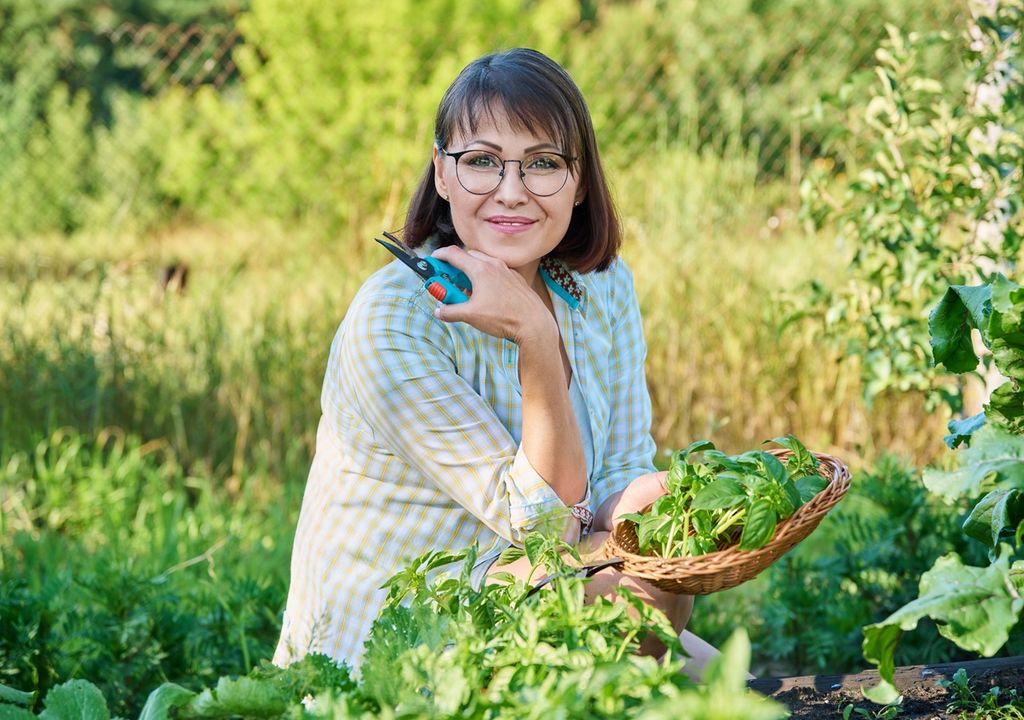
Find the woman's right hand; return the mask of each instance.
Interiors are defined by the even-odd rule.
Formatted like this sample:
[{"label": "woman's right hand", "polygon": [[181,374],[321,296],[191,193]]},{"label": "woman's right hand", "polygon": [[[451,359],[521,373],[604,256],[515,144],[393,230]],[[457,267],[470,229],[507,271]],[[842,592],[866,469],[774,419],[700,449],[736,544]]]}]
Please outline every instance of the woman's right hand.
[{"label": "woman's right hand", "polygon": [[473,286],[472,295],[467,302],[449,305],[440,304],[434,315],[444,322],[464,322],[492,336],[510,339],[520,345],[535,342],[556,342],[558,337],[558,329],[553,317],[535,290],[529,286],[521,274],[510,268],[500,260],[475,250],[468,250],[455,246],[447,246],[433,251],[432,256],[448,263],[467,274]]}]

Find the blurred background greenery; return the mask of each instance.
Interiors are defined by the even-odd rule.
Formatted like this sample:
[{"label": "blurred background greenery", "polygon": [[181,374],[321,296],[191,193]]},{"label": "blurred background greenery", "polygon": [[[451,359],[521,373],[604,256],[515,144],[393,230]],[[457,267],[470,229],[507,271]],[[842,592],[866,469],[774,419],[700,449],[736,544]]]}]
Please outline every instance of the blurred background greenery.
[{"label": "blurred background greenery", "polygon": [[[861,474],[849,501],[820,530],[821,542],[801,550],[751,585],[699,602],[694,629],[720,641],[738,623],[751,627],[758,673],[838,672],[860,667],[859,628],[906,602],[921,571],[956,542],[955,518],[934,508],[910,469],[938,456],[946,416],[913,393],[883,394],[865,403],[857,369],[799,324],[781,329],[787,294],[802,293],[807,281],[840,282],[851,250],[799,220],[799,187],[812,165],[841,179],[850,168],[821,150],[833,129],[814,107],[871,64],[887,21],[906,30],[962,32],[962,4],[912,0],[505,0],[476,4],[445,0],[190,0],[123,0],[116,2],[0,0],[0,603],[0,682],[31,690],[74,675],[98,680],[120,715],[133,710],[165,678],[196,685],[269,656],[283,604],[291,539],[314,442],[320,385],[329,343],[349,300],[367,274],[389,260],[370,240],[383,228],[399,229],[413,188],[429,159],[434,109],[445,87],[465,63],[490,50],[522,45],[538,48],[565,65],[587,96],[626,233],[625,256],[636,274],[649,345],[648,368],[657,443],[666,452],[704,437],[733,452],[786,432],[844,459]],[[947,658],[950,648],[909,640],[899,650],[915,663]],[[947,44],[927,58],[939,76],[961,73],[956,54]]]}]

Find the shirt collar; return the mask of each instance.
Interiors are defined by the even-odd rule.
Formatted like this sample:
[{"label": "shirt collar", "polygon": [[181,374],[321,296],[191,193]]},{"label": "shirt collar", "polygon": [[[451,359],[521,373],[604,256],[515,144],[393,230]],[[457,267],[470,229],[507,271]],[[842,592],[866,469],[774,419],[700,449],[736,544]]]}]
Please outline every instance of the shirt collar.
[{"label": "shirt collar", "polygon": [[539,271],[547,286],[573,309],[583,311],[586,305],[586,290],[580,281],[578,274],[569,268],[564,262],[546,256],[540,263]]}]

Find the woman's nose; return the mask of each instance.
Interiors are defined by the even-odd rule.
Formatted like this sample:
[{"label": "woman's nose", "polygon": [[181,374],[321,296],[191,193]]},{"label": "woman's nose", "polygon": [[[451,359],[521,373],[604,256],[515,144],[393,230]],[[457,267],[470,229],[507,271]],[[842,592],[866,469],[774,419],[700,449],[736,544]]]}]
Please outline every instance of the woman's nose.
[{"label": "woman's nose", "polygon": [[[510,160],[505,163],[495,194],[496,199],[507,205],[515,205],[527,201],[529,193],[525,187],[523,173],[519,161]],[[510,167],[510,163],[515,164]]]}]

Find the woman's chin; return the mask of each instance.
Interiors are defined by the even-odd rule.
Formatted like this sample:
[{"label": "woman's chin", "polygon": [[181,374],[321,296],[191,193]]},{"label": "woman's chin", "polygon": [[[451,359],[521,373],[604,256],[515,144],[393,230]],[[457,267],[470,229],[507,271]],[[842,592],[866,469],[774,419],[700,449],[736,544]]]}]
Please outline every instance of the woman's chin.
[{"label": "woman's chin", "polygon": [[476,250],[501,261],[511,269],[518,270],[522,268],[528,268],[536,264],[540,259],[523,252],[521,248],[502,247],[500,242],[484,242],[465,245],[467,250]]}]

